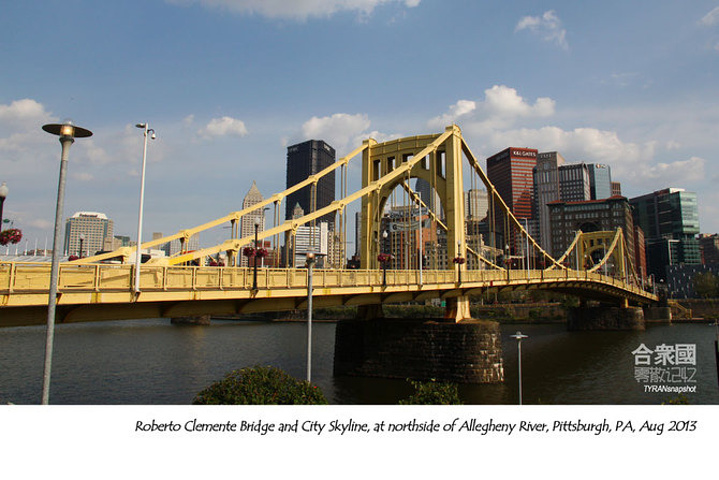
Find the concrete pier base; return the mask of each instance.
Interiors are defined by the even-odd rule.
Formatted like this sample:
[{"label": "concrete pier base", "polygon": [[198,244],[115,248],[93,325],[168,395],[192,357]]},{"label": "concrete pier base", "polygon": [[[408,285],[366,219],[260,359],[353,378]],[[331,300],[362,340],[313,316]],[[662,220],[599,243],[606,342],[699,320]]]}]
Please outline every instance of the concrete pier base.
[{"label": "concrete pier base", "polygon": [[665,306],[667,307],[648,307],[644,309],[644,314],[646,322],[651,323],[667,323],[667,324],[672,322],[672,312],[671,307]]},{"label": "concrete pier base", "polygon": [[479,320],[468,320],[460,322],[393,319],[373,319],[369,320],[345,320],[338,322],[336,329],[334,365],[334,374],[341,375],[447,381],[462,383],[493,383],[502,382],[504,378],[502,360],[501,337],[498,323]]},{"label": "concrete pier base", "polygon": [[614,307],[601,306],[597,307],[577,307],[569,308],[567,314],[567,330],[572,331],[607,330],[645,330],[645,323],[643,311],[641,307]]},{"label": "concrete pier base", "polygon": [[177,317],[171,318],[171,324],[176,325],[210,325],[211,321],[211,317],[208,313],[204,315],[189,316],[181,317]]}]

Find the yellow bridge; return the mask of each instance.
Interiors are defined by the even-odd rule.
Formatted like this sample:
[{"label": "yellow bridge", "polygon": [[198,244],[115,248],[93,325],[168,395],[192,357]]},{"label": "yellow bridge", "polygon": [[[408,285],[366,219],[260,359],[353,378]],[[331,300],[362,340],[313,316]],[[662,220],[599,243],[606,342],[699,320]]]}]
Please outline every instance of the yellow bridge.
[{"label": "yellow bridge", "polygon": [[[313,296],[316,306],[371,305],[441,298],[447,301],[447,317],[457,321],[469,318],[469,296],[508,289],[547,289],[620,305],[656,303],[657,297],[641,288],[641,280],[637,277],[621,229],[614,232],[576,232],[574,240],[562,257],[555,259],[534,240],[499,195],[460,134],[460,128],[452,124],[444,133],[403,138],[379,144],[372,139],[318,174],[251,207],[176,234],[141,244],[144,250],[179,238],[183,246],[192,235],[230,223],[230,238],[217,245],[192,252],[182,251],[173,257],[154,259],[141,266],[139,285],[135,285],[133,264],[137,247],[125,247],[114,252],[62,263],[59,269],[57,309],[57,322],[69,322],[137,318],[172,317],[205,314],[233,314],[306,308],[308,284],[307,268],[239,268],[238,254],[255,241],[254,237],[237,238],[238,223],[244,215],[274,205],[274,226],[258,234],[260,240],[271,239],[276,250],[283,234],[285,245],[292,245],[298,228],[328,214],[334,214],[341,260],[345,258],[346,206],[355,201],[361,201],[360,244],[361,269],[346,270],[340,265],[314,271]],[[446,255],[445,268],[383,269],[380,236],[383,211],[396,187],[400,187],[413,204],[424,209],[436,226],[446,232]],[[43,324],[47,313],[50,272],[50,264],[0,262],[0,326]],[[305,186],[314,190],[319,179],[340,168],[341,199],[298,218],[280,223],[279,216],[284,198]],[[463,165],[466,161],[471,172],[486,186],[489,199],[489,244],[479,243],[465,229]],[[411,177],[427,180],[444,208],[443,216],[409,187]],[[347,193],[347,164],[360,153],[362,157],[362,189]],[[226,254],[227,266],[186,266],[221,253]],[[510,261],[522,248],[525,268],[512,270]],[[112,259],[118,263],[102,263]]]}]

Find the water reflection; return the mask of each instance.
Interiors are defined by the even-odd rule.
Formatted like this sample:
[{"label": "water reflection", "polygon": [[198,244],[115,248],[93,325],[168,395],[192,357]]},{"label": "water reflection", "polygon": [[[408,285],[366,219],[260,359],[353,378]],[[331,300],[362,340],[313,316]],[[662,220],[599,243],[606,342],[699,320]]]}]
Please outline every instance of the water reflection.
[{"label": "water reflection", "polygon": [[[299,379],[306,376],[306,325],[301,322],[282,323],[217,321],[209,326],[175,326],[163,319],[148,320],[62,325],[57,326],[51,400],[55,404],[189,404],[196,393],[231,370],[254,365],[271,365],[282,369]],[[660,344],[688,343],[697,345],[697,393],[688,395],[692,404],[719,404],[716,367],[713,352],[714,326],[700,325],[652,326],[645,332],[566,332],[564,325],[522,325],[519,329],[529,336],[522,344],[524,404],[657,404],[677,395],[645,393],[642,385],[634,380],[634,358],[631,353],[641,342],[651,347]],[[319,385],[332,404],[395,404],[412,393],[412,387],[403,379],[334,377],[332,373],[335,323],[316,322],[313,326],[313,381]],[[0,329],[0,401],[34,405],[40,401],[44,343],[44,326]],[[517,404],[517,342],[509,336],[519,328],[511,325],[502,327],[504,354],[505,383],[496,385],[462,385],[459,392],[467,404]]]}]

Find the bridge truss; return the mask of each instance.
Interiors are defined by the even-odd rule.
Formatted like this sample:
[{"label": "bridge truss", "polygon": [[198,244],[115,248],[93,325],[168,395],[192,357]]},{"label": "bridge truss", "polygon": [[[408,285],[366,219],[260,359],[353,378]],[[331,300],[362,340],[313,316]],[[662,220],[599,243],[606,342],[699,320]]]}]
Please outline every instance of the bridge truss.
[{"label": "bridge truss", "polygon": [[[281,288],[292,290],[297,283],[294,265],[284,272],[287,282],[278,282],[277,263],[263,270],[265,293],[249,290],[237,259],[243,248],[254,245],[255,236],[238,238],[239,223],[244,216],[266,208],[274,208],[274,226],[257,234],[257,240],[272,239],[273,250],[278,251],[282,235],[286,245],[292,245],[299,226],[315,224],[320,217],[333,213],[340,248],[339,259],[346,260],[347,207],[355,201],[361,201],[360,246],[361,269],[374,272],[363,285],[353,285],[351,294],[340,283],[326,286],[320,294],[344,299],[344,304],[359,303],[378,303],[398,301],[404,290],[415,300],[428,295],[446,296],[449,315],[457,321],[469,317],[469,296],[489,287],[558,289],[589,298],[598,292],[602,298],[626,304],[628,300],[650,303],[657,299],[642,289],[623,232],[577,232],[565,253],[556,259],[541,247],[503,200],[463,138],[458,126],[452,125],[439,134],[408,137],[378,143],[371,138],[332,165],[292,187],[250,207],[175,234],[143,243],[141,249],[148,249],[178,239],[182,250],[172,257],[153,259],[142,266],[141,293],[137,293],[129,272],[137,247],[130,247],[65,263],[60,271],[92,272],[92,277],[66,286],[67,294],[82,284],[87,291],[81,301],[100,304],[107,302],[127,305],[162,301],[163,296],[172,302],[189,302],[200,298],[195,280],[187,280],[187,273],[177,275],[187,292],[177,295],[175,280],[169,279],[167,272],[178,272],[222,253],[227,257],[227,266],[215,270],[223,279],[211,284],[225,293],[214,299],[227,299],[227,292],[233,292],[233,311],[247,311],[252,300],[271,299],[270,290]],[[439,271],[420,260],[404,274],[396,266],[389,272],[392,279],[402,275],[401,292],[395,282],[386,283],[386,269],[381,284],[376,283],[381,258],[382,217],[397,187],[405,192],[410,204],[426,214],[428,220],[446,235],[446,261]],[[46,283],[40,267],[0,263],[0,307],[38,306],[37,300],[20,300],[43,288]],[[319,179],[340,169],[340,199],[297,218],[280,222],[283,201],[292,193],[307,187],[315,191]],[[472,179],[482,183],[488,192],[488,238],[480,242],[466,233],[464,196],[465,161]],[[194,251],[187,251],[189,237],[230,223],[230,238],[215,245]],[[362,185],[356,192],[347,192],[349,161],[362,155]],[[412,178],[425,180],[438,199],[443,211],[430,199],[423,198],[409,186]],[[101,287],[110,267],[114,267],[120,282],[108,282],[108,292]],[[420,229],[416,242],[423,243],[422,214],[418,213]],[[293,295],[292,308],[302,304],[301,295]],[[59,305],[69,301],[72,296],[61,293]],[[110,260],[119,260],[123,265],[103,265]],[[18,272],[34,272],[38,275],[18,276]],[[517,260],[522,260],[522,270],[518,272]],[[339,273],[345,265],[335,265]]]}]

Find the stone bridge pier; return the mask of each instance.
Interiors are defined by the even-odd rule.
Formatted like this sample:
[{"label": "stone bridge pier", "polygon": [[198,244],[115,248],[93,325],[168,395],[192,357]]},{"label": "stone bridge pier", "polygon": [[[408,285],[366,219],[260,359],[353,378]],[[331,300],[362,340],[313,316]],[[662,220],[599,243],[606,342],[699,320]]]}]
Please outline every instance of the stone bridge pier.
[{"label": "stone bridge pier", "polygon": [[570,307],[567,311],[567,330],[572,331],[618,330],[645,330],[645,321],[644,312],[641,307],[624,306],[608,306],[604,305],[596,306],[591,306],[581,305],[578,307]]}]

